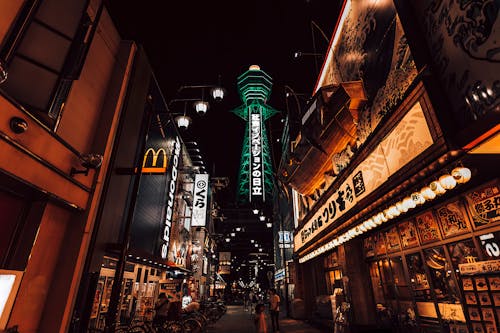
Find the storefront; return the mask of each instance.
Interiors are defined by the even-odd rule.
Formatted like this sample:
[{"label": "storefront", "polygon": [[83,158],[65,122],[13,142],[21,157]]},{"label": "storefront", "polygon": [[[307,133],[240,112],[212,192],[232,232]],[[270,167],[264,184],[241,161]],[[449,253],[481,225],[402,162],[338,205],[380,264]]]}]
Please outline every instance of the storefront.
[{"label": "storefront", "polygon": [[410,216],[395,224],[371,234],[363,239],[366,262],[369,267],[372,292],[376,304],[377,318],[380,325],[387,327],[423,328],[429,331],[433,329],[454,332],[497,332],[500,312],[500,218],[498,209],[500,197],[500,183],[497,179],[425,210],[416,215]]}]

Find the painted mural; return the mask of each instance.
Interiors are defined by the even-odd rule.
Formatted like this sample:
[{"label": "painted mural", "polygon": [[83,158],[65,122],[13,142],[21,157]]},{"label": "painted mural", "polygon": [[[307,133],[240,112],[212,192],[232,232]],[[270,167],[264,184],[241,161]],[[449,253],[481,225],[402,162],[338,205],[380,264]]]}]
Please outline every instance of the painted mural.
[{"label": "painted mural", "polygon": [[400,22],[392,1],[386,0],[374,1],[352,0],[346,8],[347,13],[338,42],[333,51],[333,56],[327,70],[323,86],[342,82],[362,80],[369,101],[359,115],[358,128],[358,147],[362,144],[377,126],[385,115],[391,112],[401,101],[406,91],[416,76],[417,71]]},{"label": "painted mural", "polygon": [[412,2],[421,25],[430,51],[435,72],[439,77],[451,105],[454,118],[458,125],[462,128],[491,112],[500,112],[500,106],[500,47],[500,21],[499,16],[500,2],[496,0],[423,0]]}]

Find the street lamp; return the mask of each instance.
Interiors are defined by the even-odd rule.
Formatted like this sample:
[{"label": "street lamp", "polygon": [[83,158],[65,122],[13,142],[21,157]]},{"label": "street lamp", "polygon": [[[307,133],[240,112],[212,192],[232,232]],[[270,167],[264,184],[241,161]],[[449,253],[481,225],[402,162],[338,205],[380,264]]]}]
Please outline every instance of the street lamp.
[{"label": "street lamp", "polygon": [[[169,110],[175,102],[184,102],[184,112],[175,117],[176,124],[180,129],[185,130],[188,128],[192,121],[191,117],[187,116],[187,106],[188,102],[192,102],[193,107],[198,115],[202,116],[206,114],[210,107],[209,102],[205,100],[205,90],[210,88],[210,94],[214,100],[214,101],[219,102],[224,98],[225,93],[225,89],[219,86],[213,85],[191,85],[187,86],[181,86],[177,91],[176,96],[180,96],[184,95],[184,97],[174,98],[168,104]],[[192,93],[182,93],[189,90],[201,90],[201,98]]]}]

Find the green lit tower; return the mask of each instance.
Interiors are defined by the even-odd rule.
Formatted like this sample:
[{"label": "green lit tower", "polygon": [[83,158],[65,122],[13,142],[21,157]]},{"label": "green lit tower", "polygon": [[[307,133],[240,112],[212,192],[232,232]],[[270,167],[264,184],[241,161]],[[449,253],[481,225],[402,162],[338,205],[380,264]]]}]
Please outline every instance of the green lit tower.
[{"label": "green lit tower", "polygon": [[251,65],[249,70],[238,77],[237,85],[242,105],[231,111],[244,120],[247,124],[244,136],[238,181],[238,201],[242,203],[263,203],[267,199],[272,200],[271,194],[273,187],[273,174],[269,144],[266,132],[265,121],[274,115],[279,112],[266,104],[270,95],[272,86],[272,81],[271,77],[256,65]]}]

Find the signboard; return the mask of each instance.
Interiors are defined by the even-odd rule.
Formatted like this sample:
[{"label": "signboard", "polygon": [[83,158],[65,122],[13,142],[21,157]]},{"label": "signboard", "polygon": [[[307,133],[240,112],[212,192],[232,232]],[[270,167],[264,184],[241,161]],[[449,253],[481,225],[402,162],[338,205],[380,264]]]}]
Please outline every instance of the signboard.
[{"label": "signboard", "polygon": [[458,264],[459,268],[460,274],[465,275],[485,274],[492,273],[500,273],[500,260],[488,260],[486,261],[481,261],[472,263]]},{"label": "signboard", "polygon": [[262,148],[263,146],[262,137],[262,116],[260,107],[252,108],[251,118],[249,123],[250,129],[250,138],[249,136],[250,144],[250,196],[249,201],[255,201],[255,199],[265,201],[264,179],[263,154]]},{"label": "signboard", "polygon": [[208,193],[208,174],[196,174],[195,177],[193,193],[193,203],[192,216],[191,227],[203,226],[207,225],[206,224],[207,203]]},{"label": "signboard", "polygon": [[176,135],[174,142],[172,161],[171,175],[168,187],[167,188],[167,201],[165,219],[163,227],[161,252],[161,256],[164,260],[167,258],[170,241],[170,230],[172,225],[172,221],[174,209],[175,196],[177,183],[179,160],[181,148],[180,138]]},{"label": "signboard", "polygon": [[291,236],[292,232],[290,231],[280,231],[278,232],[279,240],[279,248],[291,248],[292,246],[292,238]]},{"label": "signboard", "polygon": [[285,278],[285,271],[284,269],[280,269],[275,272],[275,276],[274,277],[276,281],[277,281],[281,280]]},{"label": "signboard", "polygon": [[[294,246],[296,251],[303,247],[306,243],[314,239],[317,235],[355,206],[360,200],[370,194],[385,182],[388,178],[414,159],[432,145],[433,140],[422,109],[420,103],[417,102],[389,134],[375,148],[370,154],[335,190],[325,202],[294,236]],[[409,138],[402,141],[401,138]]]}]

